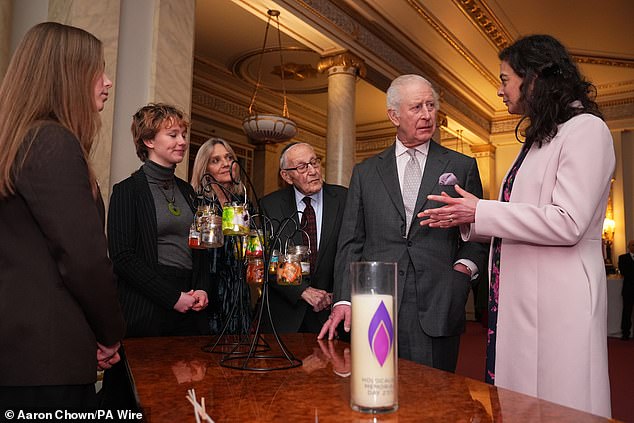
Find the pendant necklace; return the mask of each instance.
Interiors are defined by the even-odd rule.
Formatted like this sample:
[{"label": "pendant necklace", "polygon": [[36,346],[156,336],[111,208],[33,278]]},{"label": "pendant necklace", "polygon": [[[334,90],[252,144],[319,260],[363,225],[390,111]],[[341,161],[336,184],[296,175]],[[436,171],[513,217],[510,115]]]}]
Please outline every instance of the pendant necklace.
[{"label": "pendant necklace", "polygon": [[[175,204],[175,192],[174,183],[170,184],[169,185],[166,181],[159,190],[163,195],[168,204],[167,207],[170,213],[174,216],[181,216],[181,211]],[[168,198],[166,192],[171,186],[171,200]]]}]

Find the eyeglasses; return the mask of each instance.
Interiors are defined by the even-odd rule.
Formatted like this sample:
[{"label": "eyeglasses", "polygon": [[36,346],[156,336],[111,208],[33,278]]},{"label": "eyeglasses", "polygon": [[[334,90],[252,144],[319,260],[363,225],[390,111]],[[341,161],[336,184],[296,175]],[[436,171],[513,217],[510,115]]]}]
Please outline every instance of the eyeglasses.
[{"label": "eyeglasses", "polygon": [[316,169],[320,167],[321,159],[319,158],[314,158],[308,162],[300,164],[293,168],[288,168],[282,169],[286,171],[290,171],[294,170],[301,174],[307,172],[308,168],[309,165],[313,167],[313,169]]}]

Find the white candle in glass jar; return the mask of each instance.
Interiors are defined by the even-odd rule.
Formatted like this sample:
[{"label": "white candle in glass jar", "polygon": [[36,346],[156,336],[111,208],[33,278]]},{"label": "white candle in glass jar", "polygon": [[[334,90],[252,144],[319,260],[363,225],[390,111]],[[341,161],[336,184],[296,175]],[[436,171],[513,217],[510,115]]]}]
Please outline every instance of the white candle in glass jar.
[{"label": "white candle in glass jar", "polygon": [[351,401],[352,407],[361,411],[365,409],[390,409],[396,406],[397,390],[396,355],[396,339],[394,319],[394,297],[390,295],[356,294],[351,297],[352,309],[351,346],[352,361],[351,378]]}]

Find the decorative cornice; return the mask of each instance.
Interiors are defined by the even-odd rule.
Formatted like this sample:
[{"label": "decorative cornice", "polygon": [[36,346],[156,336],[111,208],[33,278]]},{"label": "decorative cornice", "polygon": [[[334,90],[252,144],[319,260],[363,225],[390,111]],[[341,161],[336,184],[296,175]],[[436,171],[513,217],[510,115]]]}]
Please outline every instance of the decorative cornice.
[{"label": "decorative cornice", "polygon": [[627,98],[629,99],[616,100],[598,103],[606,121],[625,119],[631,118],[634,114],[634,98]]},{"label": "decorative cornice", "polygon": [[464,12],[474,25],[499,51],[511,44],[513,38],[503,25],[497,18],[487,4],[485,0],[453,0],[456,5]]},{"label": "decorative cornice", "polygon": [[491,123],[491,135],[494,135],[503,133],[514,132],[518,122],[519,122],[519,118],[509,118],[511,119],[496,120]]},{"label": "decorative cornice", "polygon": [[[422,17],[453,49],[479,73],[494,86],[498,84],[497,80],[474,55],[470,54],[468,50],[430,11],[420,4],[418,0],[408,0],[409,5],[416,11],[418,15]],[[460,1],[468,1],[466,0],[457,0]]]},{"label": "decorative cornice", "polygon": [[[306,21],[312,22],[326,30],[330,30],[335,38],[344,39],[348,48],[358,52],[366,62],[378,63],[381,68],[373,67],[391,80],[395,75],[413,73],[422,75],[438,88],[441,98],[441,102],[446,102],[488,133],[490,124],[488,117],[485,113],[480,113],[478,106],[461,96],[446,84],[440,84],[441,76],[448,71],[432,57],[425,56],[423,50],[414,52],[410,49],[405,48],[401,39],[385,31],[375,22],[371,21],[343,2],[337,2],[330,0],[277,0],[286,7],[304,16]],[[465,85],[463,89],[469,91],[470,87]],[[477,94],[473,92],[473,96],[477,98]],[[407,38],[407,33],[401,35]]]},{"label": "decorative cornice", "polygon": [[376,152],[381,151],[388,147],[393,143],[395,139],[393,135],[392,136],[369,140],[357,141],[356,144],[356,152],[359,153]]},{"label": "decorative cornice", "polygon": [[[486,2],[486,0],[452,0],[466,14],[477,29],[500,51],[512,43],[515,39],[495,15]],[[576,53],[570,53],[575,63],[619,67],[634,68],[634,59]]]},{"label": "decorative cornice", "polygon": [[496,146],[492,144],[481,144],[479,145],[470,145],[471,150],[473,153],[475,157],[493,157],[495,156]]},{"label": "decorative cornice", "polygon": [[617,67],[634,68],[634,59],[619,58],[615,57],[605,56],[596,56],[579,54],[571,54],[574,61],[581,64],[587,64],[607,66]]}]

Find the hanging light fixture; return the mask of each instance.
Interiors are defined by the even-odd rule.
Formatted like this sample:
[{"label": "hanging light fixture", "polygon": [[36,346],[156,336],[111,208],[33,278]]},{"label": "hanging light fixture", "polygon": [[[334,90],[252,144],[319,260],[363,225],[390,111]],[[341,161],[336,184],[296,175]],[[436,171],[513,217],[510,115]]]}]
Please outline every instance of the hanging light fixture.
[{"label": "hanging light fixture", "polygon": [[[261,53],[259,58],[257,82],[251,99],[248,111],[249,115],[243,119],[243,129],[253,143],[275,143],[287,141],[294,137],[297,131],[296,124],[290,118],[288,110],[285,83],[285,72],[282,52],[280,31],[279,26],[279,18],[280,12],[277,10],[267,10],[268,18],[264,36],[264,40]],[[271,18],[275,18],[277,22],[278,46],[280,57],[281,82],[283,95],[283,106],[281,115],[257,113],[255,106],[256,99],[258,91],[261,85],[262,67],[262,59],[265,54],[268,32],[270,26]]]}]

